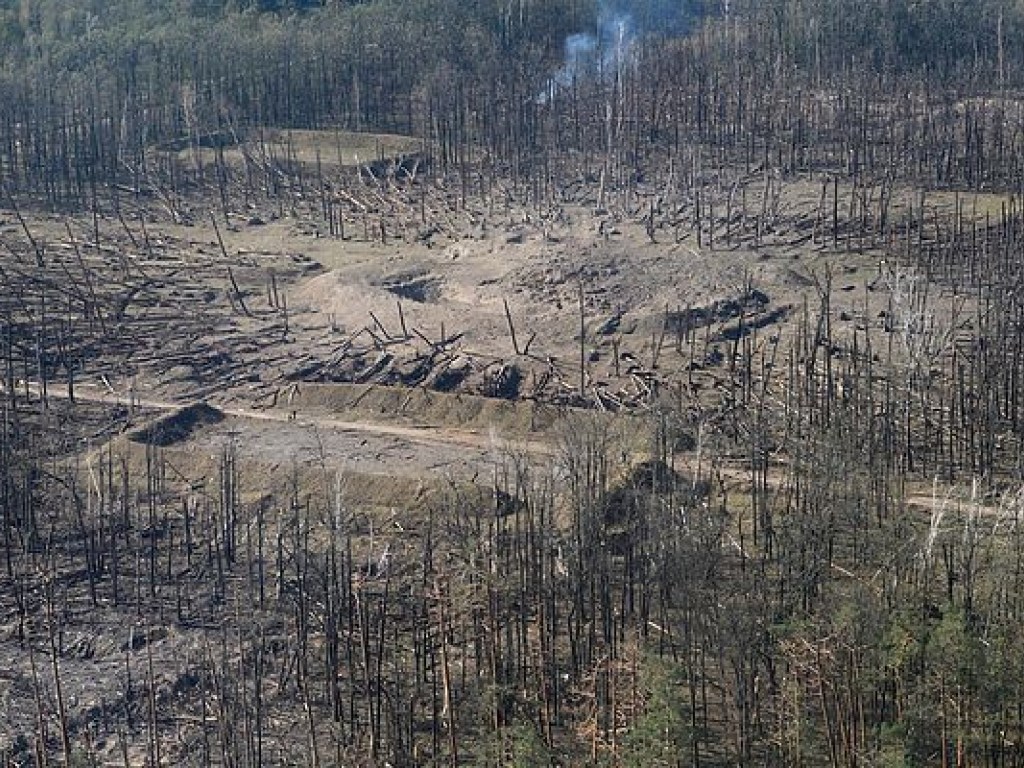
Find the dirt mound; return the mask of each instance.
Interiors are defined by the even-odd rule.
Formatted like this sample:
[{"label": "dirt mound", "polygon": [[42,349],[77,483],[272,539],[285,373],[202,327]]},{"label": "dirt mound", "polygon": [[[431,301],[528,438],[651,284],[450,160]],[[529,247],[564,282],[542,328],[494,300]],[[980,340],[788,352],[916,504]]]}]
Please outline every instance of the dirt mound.
[{"label": "dirt mound", "polygon": [[127,436],[131,442],[150,444],[162,447],[170,446],[188,439],[195,431],[203,426],[216,424],[224,420],[224,415],[220,410],[204,402],[200,402],[180,409],[163,416],[148,424],[131,432]]},{"label": "dirt mound", "polygon": [[399,275],[383,280],[380,284],[382,288],[398,297],[419,303],[433,303],[438,301],[441,296],[442,281],[440,277],[421,272],[414,272],[409,274]]},{"label": "dirt mound", "polygon": [[[361,307],[366,303],[368,286],[358,281],[347,279],[338,271],[329,271],[314,277],[299,285],[290,298],[298,306],[304,306],[318,311],[332,313],[356,307]],[[365,312],[360,313],[365,316]]]},{"label": "dirt mound", "polygon": [[522,436],[550,429],[559,419],[560,409],[534,400],[508,400],[469,394],[442,392],[421,387],[409,389],[401,387],[368,384],[320,383],[304,383],[278,398],[277,407],[283,410],[297,409],[304,413],[328,413],[348,419],[359,419],[378,422],[394,420],[404,423],[450,427],[467,430],[494,430],[500,435]]}]

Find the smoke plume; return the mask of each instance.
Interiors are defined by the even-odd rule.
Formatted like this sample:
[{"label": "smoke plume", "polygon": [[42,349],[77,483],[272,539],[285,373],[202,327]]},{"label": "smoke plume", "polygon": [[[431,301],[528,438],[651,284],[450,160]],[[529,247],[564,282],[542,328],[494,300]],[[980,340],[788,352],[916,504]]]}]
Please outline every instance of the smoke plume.
[{"label": "smoke plume", "polygon": [[602,0],[599,6],[594,30],[575,33],[566,38],[563,64],[550,78],[540,100],[547,101],[582,78],[593,78],[602,81],[610,80],[634,62],[636,42],[642,37],[653,34],[672,36],[686,34],[704,2],[700,0]]}]

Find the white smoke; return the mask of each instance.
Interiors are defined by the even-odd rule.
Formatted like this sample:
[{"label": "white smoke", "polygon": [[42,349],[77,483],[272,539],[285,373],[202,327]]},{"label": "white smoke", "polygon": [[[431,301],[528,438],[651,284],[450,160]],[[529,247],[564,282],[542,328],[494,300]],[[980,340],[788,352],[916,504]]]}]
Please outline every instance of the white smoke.
[{"label": "white smoke", "polygon": [[728,14],[730,0],[600,0],[593,30],[570,35],[565,39],[563,64],[549,78],[537,100],[542,103],[550,101],[582,80],[606,84],[620,81],[627,70],[635,66],[638,60],[637,41],[646,36],[675,36],[687,34],[697,20],[709,13]]},{"label": "white smoke", "polygon": [[549,79],[546,87],[538,100],[545,102],[555,98],[560,91],[570,88],[581,79],[588,78],[604,83],[621,76],[624,67],[628,67],[633,60],[636,37],[636,26],[633,15],[626,11],[615,10],[603,5],[598,15],[596,32],[586,32],[573,34],[566,38],[564,63]]}]

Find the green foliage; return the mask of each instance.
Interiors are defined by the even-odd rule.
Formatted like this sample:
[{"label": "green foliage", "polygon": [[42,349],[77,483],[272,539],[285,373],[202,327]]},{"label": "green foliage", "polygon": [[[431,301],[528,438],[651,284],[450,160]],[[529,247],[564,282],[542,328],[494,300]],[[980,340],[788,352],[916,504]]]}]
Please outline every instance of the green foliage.
[{"label": "green foliage", "polygon": [[519,725],[508,728],[510,746],[508,768],[538,768],[552,764],[553,755],[535,728],[525,725]]},{"label": "green foliage", "polygon": [[[145,38],[154,41],[170,39],[188,40],[194,45],[219,34],[218,26],[235,33],[241,16],[294,17],[304,32],[345,29],[358,34],[359,42],[396,46],[395,50],[431,57],[439,52],[464,61],[481,52],[479,38],[514,49],[524,44],[560,47],[563,37],[582,22],[583,4],[575,2],[537,3],[521,2],[515,13],[509,5],[495,1],[470,4],[447,0],[418,0],[414,2],[387,0],[365,3],[324,3],[319,0],[180,0],[161,4],[148,0],[116,0],[106,3],[89,0],[11,0],[0,4],[0,38],[8,43],[0,51],[0,59],[7,62],[25,57],[48,59],[58,67],[71,66],[83,57],[74,52],[96,50],[89,45],[89,37],[106,36],[129,49]],[[259,36],[245,40],[252,49],[259,49]]]},{"label": "green foliage", "polygon": [[1024,41],[1024,8],[1014,0],[854,0],[750,0],[741,6],[753,21],[754,29],[770,30],[773,44],[786,52],[793,62],[817,75],[843,75],[851,70],[868,68],[882,75],[926,70],[947,77],[980,77],[999,75],[1000,61],[1005,69],[1021,66],[1021,46]]},{"label": "green foliage", "polygon": [[20,22],[17,13],[12,9],[0,8],[0,50],[7,51],[19,50],[24,40],[25,31]]},{"label": "green foliage", "polygon": [[879,728],[877,764],[880,768],[913,768],[915,764],[912,759],[907,753],[907,736],[905,727],[901,724],[887,724]]},{"label": "green foliage", "polygon": [[554,756],[533,724],[515,723],[481,735],[477,759],[469,764],[474,765],[502,768],[541,768],[552,765]]},{"label": "green foliage", "polygon": [[688,718],[682,706],[684,699],[684,672],[678,664],[667,658],[660,658],[652,654],[644,658],[640,671],[641,683],[644,699],[642,714],[634,721],[623,740],[621,756],[622,765],[636,768],[679,765],[690,750],[692,734]]}]

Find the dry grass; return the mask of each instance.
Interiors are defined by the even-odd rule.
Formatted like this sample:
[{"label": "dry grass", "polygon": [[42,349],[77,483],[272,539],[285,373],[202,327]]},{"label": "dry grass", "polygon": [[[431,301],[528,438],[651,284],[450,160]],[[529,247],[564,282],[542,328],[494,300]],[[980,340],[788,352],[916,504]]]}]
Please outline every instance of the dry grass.
[{"label": "dry grass", "polygon": [[560,409],[533,401],[508,401],[465,394],[437,392],[421,388],[410,389],[362,384],[302,384],[290,400],[279,404],[279,408],[293,408],[304,414],[326,413],[355,420],[382,421],[472,431],[493,432],[503,437],[523,437],[550,432],[562,414]]},{"label": "dry grass", "polygon": [[[246,137],[244,145],[226,146],[222,151],[224,160],[232,167],[244,166],[246,151],[258,157],[273,158],[280,162],[297,162],[314,165],[319,161],[325,167],[352,167],[379,159],[422,151],[423,145],[419,139],[403,135],[335,130],[281,130],[266,131]],[[211,165],[217,160],[217,150],[207,147],[188,147],[171,151],[183,162]]]}]

